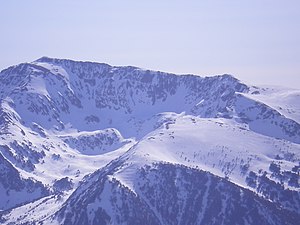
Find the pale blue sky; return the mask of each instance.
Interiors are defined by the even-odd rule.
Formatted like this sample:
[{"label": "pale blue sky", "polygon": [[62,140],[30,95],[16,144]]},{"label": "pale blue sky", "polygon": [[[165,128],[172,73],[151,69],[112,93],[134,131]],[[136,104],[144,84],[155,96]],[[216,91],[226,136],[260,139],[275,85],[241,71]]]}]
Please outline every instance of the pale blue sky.
[{"label": "pale blue sky", "polygon": [[229,73],[246,82],[257,84],[275,84],[300,88],[300,0],[294,0],[191,0],[102,0],[50,0],[0,0],[0,70],[15,64],[32,61],[42,56],[89,61],[105,62],[114,65],[132,65],[144,68],[177,73],[192,73],[202,75],[209,75]]}]

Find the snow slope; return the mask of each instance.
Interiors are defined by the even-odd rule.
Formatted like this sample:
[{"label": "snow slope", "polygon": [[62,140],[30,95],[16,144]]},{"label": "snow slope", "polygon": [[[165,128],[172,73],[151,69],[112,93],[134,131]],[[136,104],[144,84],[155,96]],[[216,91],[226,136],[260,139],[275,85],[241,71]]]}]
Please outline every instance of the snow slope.
[{"label": "snow slope", "polygon": [[0,181],[1,209],[0,221],[4,224],[40,223],[49,224],[145,224],[151,224],[207,224],[209,220],[213,224],[294,224],[300,219],[300,146],[299,91],[285,88],[257,87],[248,86],[229,75],[202,77],[194,75],[178,75],[129,67],[115,67],[105,64],[48,58],[44,57],[31,63],[22,64],[3,70],[0,74]]},{"label": "snow slope", "polygon": [[253,87],[252,90],[253,91],[246,95],[255,100],[262,102],[275,109],[286,117],[291,119],[297,122],[298,123],[300,123],[300,110],[299,106],[300,90],[294,89],[290,89],[282,87],[277,87],[267,86],[265,87]]}]

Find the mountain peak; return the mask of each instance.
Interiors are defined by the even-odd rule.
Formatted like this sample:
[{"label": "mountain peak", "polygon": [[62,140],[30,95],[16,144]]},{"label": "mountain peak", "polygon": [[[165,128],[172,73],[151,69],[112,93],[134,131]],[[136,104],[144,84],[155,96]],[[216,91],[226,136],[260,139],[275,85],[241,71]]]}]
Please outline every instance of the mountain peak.
[{"label": "mountain peak", "polygon": [[55,58],[51,58],[46,56],[43,56],[37,59],[33,61],[36,62],[53,62],[51,61],[55,60]]},{"label": "mountain peak", "polygon": [[[89,66],[93,65],[96,66],[103,66],[113,68],[114,70],[119,69],[119,70],[136,71],[143,71],[147,74],[148,73],[157,73],[173,75],[180,76],[178,75],[185,76],[194,76],[202,78],[201,76],[193,74],[177,74],[165,72],[146,69],[143,69],[139,67],[129,65],[125,66],[113,66],[106,63],[102,63],[89,61],[79,61],[68,59],[53,58],[45,56],[44,56],[32,62],[35,63],[49,63],[54,65],[69,66],[70,66],[70,64],[76,65]],[[239,80],[232,75],[230,74],[221,74],[223,75],[208,76],[209,79],[209,77],[223,80],[224,81],[230,81],[239,82]]]},{"label": "mountain peak", "polygon": [[[111,66],[107,64],[43,57],[31,63],[20,64],[1,72],[0,80],[0,195],[4,200],[0,202],[0,221],[5,224],[46,223],[73,224],[73,220],[86,224],[119,224],[132,224],[133,220],[140,224],[177,224],[181,222],[188,224],[206,224],[219,216],[218,224],[237,224],[246,214],[249,221],[254,221],[258,224],[266,224],[269,217],[281,225],[283,220],[299,221],[300,196],[299,171],[300,148],[299,104],[297,93],[288,93],[290,98],[273,98],[263,93],[274,93],[270,90],[249,87],[228,74],[209,77],[202,77],[195,75],[181,75],[141,69],[129,66]],[[262,217],[255,212],[262,208],[267,208]],[[129,213],[138,217],[128,218]],[[289,101],[287,111],[285,99]],[[225,210],[220,215],[220,208]]]},{"label": "mountain peak", "polygon": [[79,61],[68,59],[53,58],[45,56],[44,56],[32,62],[48,63],[60,65],[73,64],[79,64],[92,65],[90,64],[97,65],[101,65],[110,66],[109,64],[103,63],[94,62],[88,61]]}]

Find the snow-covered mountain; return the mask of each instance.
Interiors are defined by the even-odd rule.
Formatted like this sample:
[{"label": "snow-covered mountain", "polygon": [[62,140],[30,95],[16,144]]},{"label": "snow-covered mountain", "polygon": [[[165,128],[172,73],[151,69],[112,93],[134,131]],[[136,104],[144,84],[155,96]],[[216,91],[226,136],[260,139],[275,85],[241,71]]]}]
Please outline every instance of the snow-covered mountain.
[{"label": "snow-covered mountain", "polygon": [[244,84],[230,75],[203,77],[192,75],[178,75],[129,67],[115,67],[105,64],[57,59],[43,57],[33,62],[10,67],[0,72],[0,211],[1,224],[233,224],[297,224],[300,220],[300,90],[270,87],[257,87]]}]

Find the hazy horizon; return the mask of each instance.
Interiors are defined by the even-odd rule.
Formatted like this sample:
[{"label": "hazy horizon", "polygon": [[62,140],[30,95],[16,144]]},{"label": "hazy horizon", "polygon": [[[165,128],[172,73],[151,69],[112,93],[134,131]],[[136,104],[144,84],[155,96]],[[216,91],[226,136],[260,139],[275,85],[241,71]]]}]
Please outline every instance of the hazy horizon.
[{"label": "hazy horizon", "polygon": [[221,74],[230,74],[247,83],[259,85],[276,85],[300,88],[300,32],[298,28],[300,23],[300,15],[297,11],[300,7],[300,2],[293,0],[286,2],[275,0],[271,0],[244,2],[234,0],[222,2],[216,0],[210,1],[184,1],[174,0],[143,2],[132,0],[126,1],[114,0],[107,2],[91,0],[87,2],[66,0],[62,1],[41,2],[36,0],[21,1],[2,1],[0,12],[0,24],[3,32],[0,43],[1,53],[0,69],[23,62],[31,62],[43,56],[55,58],[64,58],[83,61],[103,62],[112,65],[129,65],[148,69],[181,74],[196,74],[202,76]]}]

